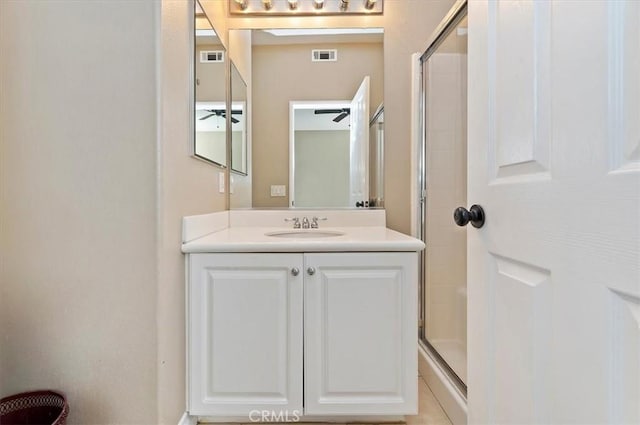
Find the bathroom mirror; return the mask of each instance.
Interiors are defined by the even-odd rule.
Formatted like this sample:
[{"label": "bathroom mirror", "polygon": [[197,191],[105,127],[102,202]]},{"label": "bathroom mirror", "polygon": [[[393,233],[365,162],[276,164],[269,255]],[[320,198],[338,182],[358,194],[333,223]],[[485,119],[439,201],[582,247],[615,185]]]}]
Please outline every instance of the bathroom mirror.
[{"label": "bathroom mirror", "polygon": [[[231,196],[231,208],[354,208],[358,205],[368,205],[371,198],[369,183],[372,175],[381,176],[375,169],[382,165],[382,156],[370,153],[370,121],[383,103],[383,28],[360,28],[334,29],[280,29],[250,30],[250,52],[231,51],[232,56],[243,55],[250,58],[249,99],[251,123],[249,151],[250,163],[247,173],[249,196],[234,195],[233,186]],[[351,134],[355,118],[361,125],[355,126],[361,129],[357,137]],[[241,38],[233,32],[248,30],[230,30],[229,39]],[[364,94],[360,90],[367,79],[368,93]],[[376,179],[376,188],[382,184]],[[340,139],[332,139],[333,134]]]},{"label": "bathroom mirror", "polygon": [[195,157],[222,167],[226,167],[226,69],[225,64],[227,54],[211,23],[199,3],[196,0],[194,18],[194,39],[194,136],[193,153]]},{"label": "bathroom mirror", "polygon": [[231,60],[231,119],[232,123],[231,142],[231,171],[243,175],[247,176],[247,122],[248,118],[247,103],[247,86],[235,64]]}]

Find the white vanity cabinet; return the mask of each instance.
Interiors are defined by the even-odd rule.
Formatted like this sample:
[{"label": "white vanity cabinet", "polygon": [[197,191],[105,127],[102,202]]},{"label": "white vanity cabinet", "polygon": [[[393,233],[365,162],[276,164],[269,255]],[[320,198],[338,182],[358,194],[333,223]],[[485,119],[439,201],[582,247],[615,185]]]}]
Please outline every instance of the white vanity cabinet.
[{"label": "white vanity cabinet", "polygon": [[[303,359],[303,259],[301,254],[251,254],[217,253],[213,254],[190,254],[188,261],[189,278],[188,291],[188,402],[190,415],[235,416],[248,416],[252,410],[302,411]],[[300,271],[296,276],[291,271],[296,268]]]},{"label": "white vanity cabinet", "polygon": [[413,252],[329,253],[193,253],[189,255],[188,322],[189,414],[204,416],[247,417],[253,410],[295,411],[306,416],[375,415],[402,415],[417,412],[417,253]]},{"label": "white vanity cabinet", "polygon": [[[417,412],[417,253],[396,252],[392,253],[327,253],[305,254],[304,307],[304,412],[309,415],[403,415]],[[310,268],[316,272],[311,275],[307,272]]]}]

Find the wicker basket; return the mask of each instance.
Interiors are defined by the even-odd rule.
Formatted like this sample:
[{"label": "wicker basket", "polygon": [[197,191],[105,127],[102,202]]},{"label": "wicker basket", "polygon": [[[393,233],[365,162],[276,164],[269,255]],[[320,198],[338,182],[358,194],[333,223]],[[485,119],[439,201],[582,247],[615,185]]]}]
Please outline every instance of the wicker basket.
[{"label": "wicker basket", "polygon": [[65,425],[69,409],[65,396],[57,392],[45,390],[18,394],[0,399],[0,425]]}]

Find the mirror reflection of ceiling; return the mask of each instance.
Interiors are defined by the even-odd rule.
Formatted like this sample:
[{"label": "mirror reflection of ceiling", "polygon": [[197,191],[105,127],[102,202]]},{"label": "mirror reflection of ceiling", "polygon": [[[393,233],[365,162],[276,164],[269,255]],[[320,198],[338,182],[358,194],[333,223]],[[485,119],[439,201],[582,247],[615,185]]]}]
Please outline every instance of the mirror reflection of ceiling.
[{"label": "mirror reflection of ceiling", "polygon": [[[338,122],[333,121],[337,114],[316,114],[315,110],[327,109],[327,105],[320,105],[316,108],[312,109],[295,109],[295,130],[310,131],[324,131],[345,130],[349,130],[350,125],[350,121],[348,117]],[[347,104],[345,105],[339,105],[339,109],[351,106]]]},{"label": "mirror reflection of ceiling", "polygon": [[197,46],[208,45],[221,45],[220,40],[213,30],[205,30],[197,29],[196,32],[196,36],[195,38]]},{"label": "mirror reflection of ceiling", "polygon": [[[212,27],[209,21],[202,11],[199,4],[196,1],[195,31],[195,41],[196,45],[217,45],[221,44],[220,40],[215,31]],[[199,8],[200,12],[197,12]]]},{"label": "mirror reflection of ceiling", "polygon": [[329,28],[325,29],[283,29],[253,30],[252,35],[252,45],[276,45],[330,43],[336,44],[349,43],[378,43],[382,44],[384,36],[382,28],[362,28],[334,29]]}]

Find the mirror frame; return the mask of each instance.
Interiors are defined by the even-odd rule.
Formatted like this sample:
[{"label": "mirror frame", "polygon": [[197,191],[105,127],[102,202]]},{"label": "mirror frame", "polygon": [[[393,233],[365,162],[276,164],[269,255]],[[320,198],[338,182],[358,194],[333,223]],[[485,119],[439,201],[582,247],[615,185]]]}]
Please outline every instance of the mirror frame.
[{"label": "mirror frame", "polygon": [[[231,158],[229,163],[231,172],[244,176],[248,176],[248,146],[250,146],[248,138],[248,121],[249,117],[248,102],[248,87],[246,82],[239,70],[231,58],[229,61],[229,67],[230,71],[229,80],[229,106],[231,113],[227,113],[228,120],[231,130],[228,135],[228,143],[230,144]],[[243,132],[244,158],[244,171],[233,168],[233,124],[231,121],[234,100],[233,97],[233,89],[234,69],[235,69],[237,76],[244,86],[245,88],[245,98],[243,101],[245,106],[243,114],[244,114],[244,128]]]}]

